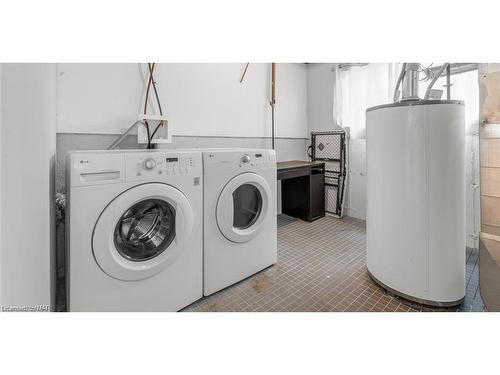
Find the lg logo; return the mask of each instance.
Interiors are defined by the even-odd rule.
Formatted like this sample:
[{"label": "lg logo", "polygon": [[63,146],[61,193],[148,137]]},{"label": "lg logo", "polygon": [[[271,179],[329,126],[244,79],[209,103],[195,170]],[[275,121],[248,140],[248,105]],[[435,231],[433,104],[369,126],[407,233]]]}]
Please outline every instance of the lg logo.
[{"label": "lg logo", "polygon": [[80,160],[80,164],[88,164],[89,162],[89,160]]}]

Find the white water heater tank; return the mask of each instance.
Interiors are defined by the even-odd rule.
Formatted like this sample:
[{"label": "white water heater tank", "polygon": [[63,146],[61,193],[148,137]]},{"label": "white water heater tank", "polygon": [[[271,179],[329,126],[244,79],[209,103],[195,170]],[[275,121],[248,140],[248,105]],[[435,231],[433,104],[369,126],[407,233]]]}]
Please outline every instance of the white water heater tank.
[{"label": "white water heater tank", "polygon": [[373,279],[386,289],[407,299],[420,303],[437,306],[452,306],[462,303],[465,293],[465,165],[464,154],[465,150],[464,103],[459,101],[441,100],[416,100],[371,107],[366,113],[367,152],[367,268]]}]

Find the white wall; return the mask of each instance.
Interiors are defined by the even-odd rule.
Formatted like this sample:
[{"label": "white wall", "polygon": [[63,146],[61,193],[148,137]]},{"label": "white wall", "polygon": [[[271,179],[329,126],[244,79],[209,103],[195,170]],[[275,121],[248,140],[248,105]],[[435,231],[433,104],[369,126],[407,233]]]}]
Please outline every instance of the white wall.
[{"label": "white wall", "polygon": [[1,293],[3,306],[22,306],[51,305],[53,301],[53,280],[50,276],[54,258],[53,173],[55,152],[56,108],[56,64],[3,64],[1,71],[1,121],[2,125],[1,146],[1,231]]},{"label": "white wall", "polygon": [[332,130],[335,126],[333,119],[334,78],[333,64],[322,63],[324,64],[309,64],[307,71],[307,102],[308,124],[309,132]]},{"label": "white wall", "polygon": [[[270,64],[250,63],[242,85],[239,80],[245,64],[172,64],[156,64],[155,77],[163,109],[175,134],[193,136],[266,137],[271,137],[270,86]],[[129,127],[143,110],[146,75],[146,64],[57,64],[57,132],[62,133],[80,133],[117,134]],[[303,64],[276,64],[276,79],[276,137],[307,138],[307,67]],[[154,99],[152,89],[150,95]]]}]

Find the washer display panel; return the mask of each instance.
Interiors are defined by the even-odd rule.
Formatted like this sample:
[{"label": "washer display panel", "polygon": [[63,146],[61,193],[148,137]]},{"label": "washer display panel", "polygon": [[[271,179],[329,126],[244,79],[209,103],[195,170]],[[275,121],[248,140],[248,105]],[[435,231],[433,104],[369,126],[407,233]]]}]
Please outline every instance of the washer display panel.
[{"label": "washer display panel", "polygon": [[192,208],[184,194],[172,186],[160,183],[148,183],[133,187],[118,196],[104,209],[96,222],[92,239],[92,247],[95,259],[99,266],[105,273],[114,278],[127,281],[139,280],[151,277],[168,267],[185,250],[187,242],[192,232],[193,222],[193,213]]},{"label": "washer display panel", "polygon": [[221,193],[217,202],[216,215],[217,222],[220,232],[229,240],[235,242],[246,242],[256,237],[262,228],[265,220],[269,213],[269,207],[271,200],[272,194],[268,184],[263,177],[254,173],[248,172],[239,175],[235,177],[226,184]]}]

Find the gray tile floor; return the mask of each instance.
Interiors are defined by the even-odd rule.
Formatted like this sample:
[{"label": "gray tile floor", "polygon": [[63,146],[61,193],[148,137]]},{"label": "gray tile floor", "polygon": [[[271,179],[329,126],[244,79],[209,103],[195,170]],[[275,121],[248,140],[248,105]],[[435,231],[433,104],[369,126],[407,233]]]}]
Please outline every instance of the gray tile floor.
[{"label": "gray tile floor", "polygon": [[183,311],[238,311],[242,312],[263,311],[335,311],[339,312],[370,311],[395,311],[399,312],[414,311],[485,311],[478,289],[478,250],[466,249],[467,262],[466,273],[467,281],[465,301],[462,305],[451,309],[431,309],[388,294],[371,280],[365,267],[365,249],[366,231],[363,222],[350,218],[339,219],[328,217],[309,223],[280,214],[278,218],[278,260],[277,264],[217,293],[198,301],[188,307]]}]

